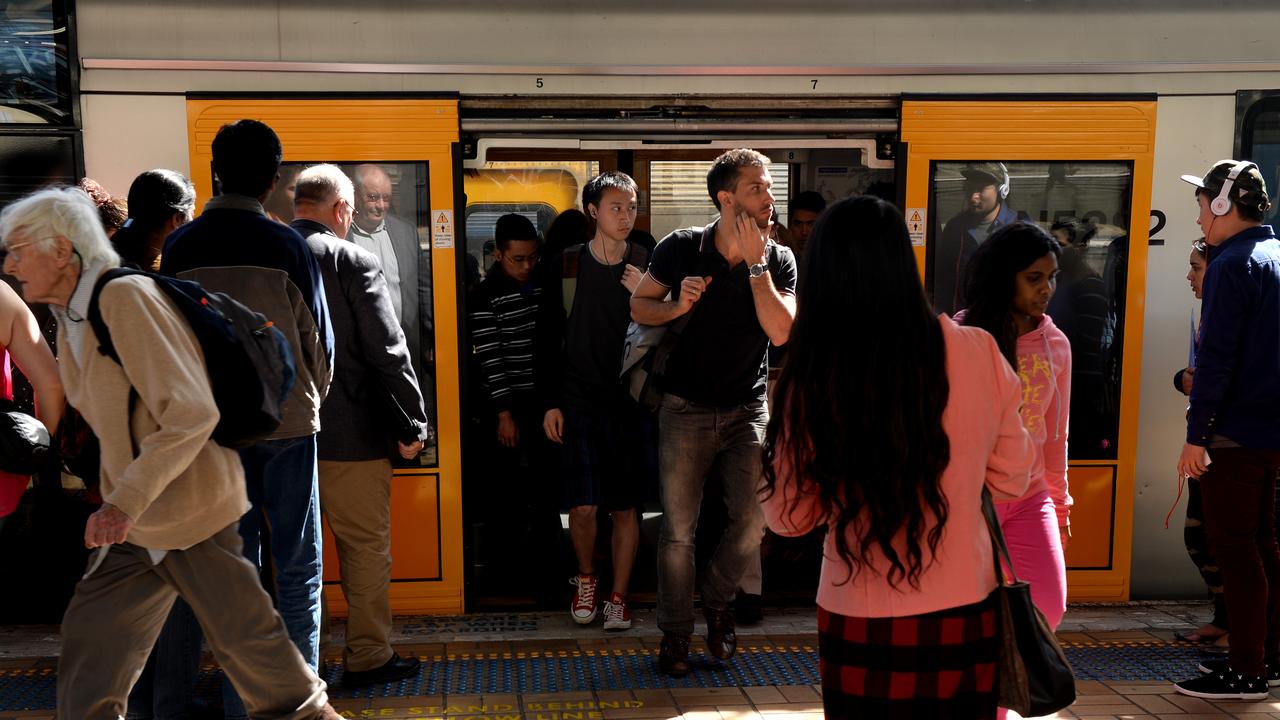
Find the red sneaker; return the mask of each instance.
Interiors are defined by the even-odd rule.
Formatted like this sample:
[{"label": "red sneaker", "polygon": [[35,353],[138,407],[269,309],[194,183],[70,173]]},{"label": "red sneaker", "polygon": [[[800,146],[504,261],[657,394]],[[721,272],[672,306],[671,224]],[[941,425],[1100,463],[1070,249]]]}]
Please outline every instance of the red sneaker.
[{"label": "red sneaker", "polygon": [[571,605],[571,614],[575,622],[582,625],[590,624],[596,618],[597,612],[596,593],[598,580],[596,576],[579,574],[570,580],[570,584],[576,585],[577,589],[574,600]]},{"label": "red sneaker", "polygon": [[609,631],[630,629],[632,625],[631,616],[624,596],[615,592],[604,606],[604,630]]}]

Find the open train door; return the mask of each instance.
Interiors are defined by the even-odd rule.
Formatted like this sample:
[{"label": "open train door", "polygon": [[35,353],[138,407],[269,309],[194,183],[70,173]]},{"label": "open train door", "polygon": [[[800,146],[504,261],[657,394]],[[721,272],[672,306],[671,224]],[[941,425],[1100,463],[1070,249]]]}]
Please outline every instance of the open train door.
[{"label": "open train door", "polygon": [[[1140,371],[1156,109],[1154,96],[1024,97],[922,97],[904,97],[900,119],[905,171],[904,211],[929,292],[939,310],[950,313],[965,307],[964,270],[971,253],[999,224],[1027,219],[1055,232],[1064,246],[1058,289],[1048,313],[1072,342],[1071,422],[1068,448],[1073,537],[1066,552],[1070,600],[1124,601],[1129,598]],[[1024,377],[1053,371],[1038,364],[1017,369]]]},{"label": "open train door", "polygon": [[[391,607],[395,614],[442,614],[463,612],[463,579],[458,298],[459,257],[455,252],[461,232],[460,150],[457,96],[421,95],[401,98],[244,94],[187,96],[190,163],[200,208],[214,193],[210,144],[221,125],[244,117],[261,120],[275,129],[283,145],[284,160],[278,189],[265,203],[266,209],[285,222],[291,218],[292,180],[303,166],[321,162],[336,164],[353,177],[376,178],[357,185],[357,220],[365,203],[377,204],[379,209],[365,212],[363,217],[382,216],[389,232],[398,228],[416,237],[419,250],[419,318],[420,338],[413,352],[436,438],[410,467],[397,467],[392,483],[392,554]],[[339,585],[339,567],[333,539],[326,526],[324,541],[324,580],[331,611],[344,616],[347,607]]]}]

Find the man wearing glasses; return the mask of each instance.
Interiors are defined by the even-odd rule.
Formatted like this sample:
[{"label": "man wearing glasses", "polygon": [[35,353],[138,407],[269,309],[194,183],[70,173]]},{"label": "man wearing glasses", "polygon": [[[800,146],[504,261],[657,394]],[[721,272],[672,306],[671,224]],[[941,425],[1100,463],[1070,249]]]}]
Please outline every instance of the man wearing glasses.
[{"label": "man wearing glasses", "polygon": [[424,359],[428,358],[433,336],[432,287],[430,253],[422,251],[415,226],[392,214],[393,194],[392,178],[380,164],[359,164],[352,173],[355,195],[355,213],[346,239],[373,253],[378,258],[392,298],[392,305],[406,339],[415,374],[419,378],[430,418],[433,382],[429,367],[423,369]]}]

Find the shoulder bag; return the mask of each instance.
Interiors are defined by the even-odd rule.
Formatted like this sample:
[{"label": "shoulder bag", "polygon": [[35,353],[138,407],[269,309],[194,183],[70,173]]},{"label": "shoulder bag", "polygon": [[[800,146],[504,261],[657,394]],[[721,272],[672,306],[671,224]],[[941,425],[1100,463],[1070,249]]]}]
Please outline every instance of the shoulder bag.
[{"label": "shoulder bag", "polygon": [[[996,672],[997,704],[1027,717],[1047,715],[1070,706],[1076,697],[1073,672],[1052,630],[1042,614],[1034,605],[1028,584],[1017,580],[989,490],[983,487],[983,512],[990,532],[996,576],[998,584],[992,594],[997,600],[999,647]],[[1013,582],[1006,583],[1002,567],[1002,557],[1009,567]]]}]

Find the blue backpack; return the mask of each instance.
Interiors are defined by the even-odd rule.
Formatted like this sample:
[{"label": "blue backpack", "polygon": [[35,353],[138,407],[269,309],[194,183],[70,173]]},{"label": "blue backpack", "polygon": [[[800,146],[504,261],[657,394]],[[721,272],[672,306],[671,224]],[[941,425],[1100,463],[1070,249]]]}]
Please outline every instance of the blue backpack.
[{"label": "blue backpack", "polygon": [[[214,399],[221,415],[212,437],[219,444],[233,449],[246,447],[266,438],[278,428],[282,420],[282,407],[293,386],[296,372],[291,349],[286,338],[268,319],[225,294],[206,290],[197,283],[127,268],[116,268],[104,271],[93,288],[87,317],[99,343],[99,352],[119,363],[119,359],[99,307],[99,296],[104,286],[114,279],[130,275],[143,275],[152,279],[184,316],[203,352]],[[130,412],[134,401],[136,393],[131,393]]]}]

